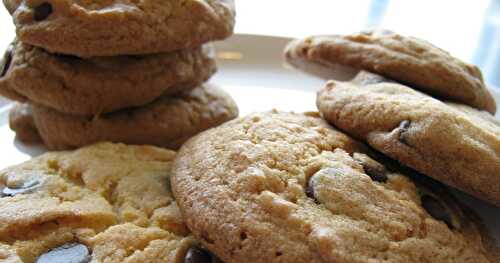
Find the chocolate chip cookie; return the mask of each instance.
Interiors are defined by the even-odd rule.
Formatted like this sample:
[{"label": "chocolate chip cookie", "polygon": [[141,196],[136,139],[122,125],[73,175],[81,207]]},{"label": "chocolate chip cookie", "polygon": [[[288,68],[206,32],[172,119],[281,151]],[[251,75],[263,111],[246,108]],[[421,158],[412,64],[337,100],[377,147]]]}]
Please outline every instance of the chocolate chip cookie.
[{"label": "chocolate chip cookie", "polygon": [[191,0],[181,1],[175,0],[113,1],[86,1],[64,0],[60,1],[52,0],[37,1],[27,0],[3,0],[5,6],[13,17],[17,30],[17,36],[22,42],[41,47],[53,53],[71,54],[81,57],[108,56],[157,53],[196,47],[206,42],[224,39],[232,34],[235,20],[234,0]]},{"label": "chocolate chip cookie", "polygon": [[310,72],[309,65],[330,68],[334,75],[340,73],[347,74],[347,77],[333,78],[339,80],[347,80],[355,75],[357,70],[365,70],[380,74],[442,99],[453,101],[491,112],[496,113],[496,104],[492,95],[485,86],[481,72],[476,66],[468,64],[452,56],[447,52],[434,46],[426,41],[411,37],[404,36],[385,30],[377,30],[342,36],[316,36],[294,41],[285,49],[286,57],[289,63]]},{"label": "chocolate chip cookie", "polygon": [[315,114],[296,114],[273,111],[264,113],[257,113],[237,119],[203,133],[188,141],[181,149],[173,165],[171,182],[174,195],[190,229],[202,243],[226,262],[455,262],[493,262],[489,250],[491,241],[481,228],[468,218],[456,204],[426,188],[420,188],[407,177],[399,173],[390,171],[364,153],[364,146],[333,128]]},{"label": "chocolate chip cookie", "polygon": [[26,118],[26,125],[18,125],[21,129],[17,129],[15,133],[24,133],[24,127],[33,122],[37,130],[46,145],[49,149],[70,149],[102,141],[109,141],[133,144],[150,144],[175,149],[188,139],[198,133],[232,119],[238,116],[238,108],[232,98],[224,91],[213,86],[206,86],[197,88],[188,93],[173,97],[166,96],[144,107],[128,109],[116,112],[94,116],[77,116],[58,112],[46,107],[36,105],[16,107],[31,107],[32,119]]},{"label": "chocolate chip cookie", "polygon": [[3,211],[0,215],[0,262],[36,262],[41,263],[58,262],[194,262],[185,260],[198,252],[210,258],[210,253],[198,246],[185,225],[178,208],[169,190],[169,180],[171,163],[175,156],[174,152],[150,146],[128,146],[121,144],[102,143],[71,152],[48,153],[22,164],[0,171],[0,207]]},{"label": "chocolate chip cookie", "polygon": [[189,90],[196,87],[208,79],[216,70],[213,47],[207,44],[203,47],[189,49],[168,53],[138,56],[101,57],[88,59],[82,59],[72,56],[51,54],[39,48],[14,41],[6,52],[3,72],[0,76],[0,94],[15,100],[29,101],[67,113],[85,115],[105,113],[124,108],[144,105],[156,99],[162,95],[169,95]]},{"label": "chocolate chip cookie", "polygon": [[[467,106],[437,100],[403,85],[374,78],[368,73],[362,72],[353,82],[330,81],[323,90],[318,93],[317,104],[320,111],[326,120],[351,135],[364,140],[374,148],[398,161],[438,180],[467,192],[477,197],[500,205],[500,122],[487,112],[477,110]],[[372,79],[364,82],[363,79]]]}]

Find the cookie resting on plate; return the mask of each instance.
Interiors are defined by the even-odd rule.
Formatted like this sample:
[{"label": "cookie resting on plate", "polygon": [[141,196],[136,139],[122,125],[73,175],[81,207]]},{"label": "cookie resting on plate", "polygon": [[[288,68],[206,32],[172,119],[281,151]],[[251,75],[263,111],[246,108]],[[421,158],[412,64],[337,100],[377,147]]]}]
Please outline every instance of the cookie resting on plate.
[{"label": "cookie resting on plate", "polygon": [[173,165],[171,182],[174,195],[190,229],[201,242],[225,262],[380,262],[494,262],[490,252],[491,240],[481,226],[443,193],[435,193],[399,173],[386,170],[383,165],[364,154],[366,147],[330,126],[316,114],[298,114],[274,111],[253,114],[232,121],[205,132],[188,141],[181,149]]},{"label": "cookie resting on plate", "polygon": [[119,263],[124,262],[204,262],[202,261],[186,261],[196,257],[212,258],[208,251],[200,247],[198,242],[192,237],[184,223],[179,210],[169,190],[169,180],[171,163],[175,156],[175,152],[150,146],[128,146],[120,144],[103,143],[84,148],[73,152],[62,152],[48,153],[19,165],[7,168],[0,172],[0,261],[12,263],[97,262]]},{"label": "cookie resting on plate", "polygon": [[[327,36],[313,36],[308,38],[295,40],[288,45],[285,51],[287,61],[296,67],[315,74],[317,72],[337,80],[349,80],[360,70],[364,70],[379,74],[410,86],[440,99],[453,101],[471,106],[492,113],[496,113],[496,104],[494,98],[485,85],[481,72],[478,67],[464,62],[454,57],[447,52],[421,39],[403,36],[386,30],[376,30],[341,36],[337,35]],[[346,75],[339,78],[334,75]],[[331,74],[325,74],[329,69]],[[322,69],[319,72],[316,68]]]}]

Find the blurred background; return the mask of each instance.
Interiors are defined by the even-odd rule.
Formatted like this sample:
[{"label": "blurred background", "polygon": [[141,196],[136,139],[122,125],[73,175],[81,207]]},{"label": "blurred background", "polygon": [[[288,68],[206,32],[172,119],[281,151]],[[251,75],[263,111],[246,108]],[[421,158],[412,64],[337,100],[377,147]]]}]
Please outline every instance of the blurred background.
[{"label": "blurred background", "polygon": [[[383,27],[400,33],[425,39],[466,61],[478,65],[482,70],[487,82],[500,87],[500,0],[466,0],[462,1],[442,0],[422,0],[418,1],[398,0],[364,0],[348,1],[326,0],[237,0],[237,33],[269,35],[291,37],[302,37],[314,34],[346,34],[368,28]],[[4,8],[0,8],[0,48],[3,50],[14,36],[14,30],[11,19]]]}]

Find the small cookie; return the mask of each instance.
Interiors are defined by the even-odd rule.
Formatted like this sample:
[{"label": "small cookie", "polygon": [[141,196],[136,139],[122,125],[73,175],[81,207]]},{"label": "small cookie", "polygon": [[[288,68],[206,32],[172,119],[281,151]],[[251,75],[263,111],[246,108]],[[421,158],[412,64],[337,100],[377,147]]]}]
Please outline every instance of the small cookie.
[{"label": "small cookie", "polygon": [[449,100],[469,105],[476,108],[494,113],[496,112],[496,104],[492,95],[486,87],[480,70],[475,66],[464,62],[452,56],[447,52],[434,46],[426,41],[411,37],[406,37],[386,30],[378,30],[343,36],[315,36],[290,43],[285,52],[288,62],[296,67],[308,70],[308,65],[327,67],[336,72],[347,73],[347,77],[333,78],[339,80],[349,80],[360,70],[365,70],[380,74],[403,83],[444,100]]},{"label": "small cookie", "polygon": [[[175,149],[188,139],[201,131],[205,130],[237,117],[238,113],[237,106],[231,97],[221,89],[211,86],[197,88],[188,93],[173,97],[165,96],[154,102],[143,107],[128,109],[116,112],[94,116],[77,116],[61,113],[42,106],[31,105],[35,126],[47,147],[51,149],[71,149],[102,141],[122,142],[132,144],[150,144]],[[16,133],[25,131],[15,129]]]},{"label": "small cookie", "polygon": [[457,205],[425,188],[419,188],[406,176],[386,170],[383,166],[362,153],[366,148],[330,126],[316,115],[293,114],[274,111],[254,114],[232,121],[194,137],[182,147],[173,165],[171,183],[174,194],[188,226],[204,245],[226,262],[472,262],[489,262],[489,238],[483,236],[478,226],[467,219]]},{"label": "small cookie", "polygon": [[100,1],[48,0],[40,1],[18,0],[3,0],[5,6],[13,17],[17,30],[17,36],[23,42],[43,48],[53,53],[69,54],[81,57],[110,56],[136,54],[150,54],[197,47],[204,43],[228,37],[232,34],[235,20],[235,9],[233,0],[193,0],[181,1],[175,0],[113,1]]},{"label": "small cookie", "polygon": [[128,107],[140,106],[149,103],[162,95],[169,95],[189,90],[199,85],[211,77],[216,70],[213,46],[209,45],[202,47],[167,53],[139,56],[100,57],[99,58],[83,59],[71,56],[51,54],[41,49],[14,41],[5,53],[4,66],[3,72],[0,76],[0,94],[12,99],[24,101],[28,100],[66,113],[86,115],[105,113]]},{"label": "small cookie", "polygon": [[32,144],[41,143],[42,141],[38,132],[36,128],[32,114],[31,106],[28,104],[17,104],[9,111],[9,123],[10,129],[16,132],[16,137],[21,141],[28,144]]},{"label": "small cookie", "polygon": [[128,146],[120,144],[102,143],[71,152],[49,153],[0,172],[0,262],[36,262],[40,263],[59,262],[184,262],[195,251],[201,251],[210,257],[209,252],[200,248],[185,226],[179,210],[169,190],[169,179],[171,163],[175,156],[174,152],[149,146]]},{"label": "small cookie", "polygon": [[349,134],[364,140],[374,148],[400,162],[438,180],[467,192],[477,197],[500,205],[500,122],[489,113],[453,103],[444,103],[403,85],[382,81],[359,81],[365,77],[373,79],[370,73],[363,72],[352,82],[344,82],[332,81],[318,94],[317,105],[324,118],[331,123]]}]

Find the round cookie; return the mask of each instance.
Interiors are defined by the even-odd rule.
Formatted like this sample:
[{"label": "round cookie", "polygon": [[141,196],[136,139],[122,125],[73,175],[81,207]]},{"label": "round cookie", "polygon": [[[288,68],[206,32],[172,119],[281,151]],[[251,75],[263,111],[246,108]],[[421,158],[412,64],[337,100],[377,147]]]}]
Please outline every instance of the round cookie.
[{"label": "round cookie", "polygon": [[[333,77],[338,80],[349,80],[360,70],[365,70],[377,73],[405,84],[442,99],[465,104],[492,113],[496,113],[496,104],[492,95],[486,87],[480,70],[475,66],[464,62],[452,56],[447,52],[434,46],[426,41],[411,37],[407,37],[385,30],[377,30],[342,36],[315,36],[290,42],[285,51],[287,62],[299,68],[325,77],[325,71],[330,75],[343,75],[339,78]],[[327,69],[317,72],[318,67]]]},{"label": "round cookie", "polygon": [[207,251],[200,248],[185,226],[179,210],[169,190],[169,180],[171,163],[175,156],[174,152],[149,146],[128,146],[120,144],[102,143],[71,152],[49,153],[19,165],[0,171],[0,206],[2,210],[0,217],[0,261],[5,262],[45,263],[53,262],[186,262],[186,257],[192,257],[193,251],[200,251],[211,257]]},{"label": "round cookie", "polygon": [[192,89],[209,79],[216,72],[216,67],[213,47],[208,44],[202,47],[173,52],[139,56],[100,57],[88,59],[82,59],[72,56],[51,54],[39,48],[14,41],[5,53],[4,66],[3,72],[0,76],[0,94],[22,102],[26,100],[55,109],[61,112],[85,115],[105,113],[128,107],[140,106],[149,103],[162,95],[169,95]]},{"label": "round cookie", "polygon": [[[458,188],[484,200],[500,205],[500,122],[487,112],[477,110],[467,106],[440,101],[400,84],[387,82],[382,79],[375,81],[371,74],[362,72],[353,82],[330,81],[323,90],[318,93],[317,105],[324,118],[335,126],[351,135],[364,140],[377,150],[406,165],[447,184]],[[361,81],[365,78],[371,78],[373,81]]]},{"label": "round cookie", "polygon": [[23,42],[43,48],[53,53],[69,54],[82,57],[108,56],[157,53],[197,47],[204,43],[229,37],[232,33],[235,21],[234,0],[193,0],[181,1],[175,0],[113,1],[102,1],[46,0],[42,1],[20,0],[4,0],[5,6],[13,17],[17,30],[17,36]]},{"label": "round cookie", "polygon": [[[46,145],[49,149],[70,149],[102,141],[122,142],[132,144],[150,144],[175,149],[179,147],[189,138],[200,132],[237,117],[238,113],[237,106],[231,97],[221,89],[211,86],[201,86],[185,94],[172,97],[165,96],[148,105],[138,108],[133,108],[111,113],[94,116],[76,116],[57,112],[46,107],[35,105],[17,107],[32,107],[32,118],[38,132]],[[24,130],[15,130],[17,134]]]},{"label": "round cookie", "polygon": [[181,149],[173,165],[171,182],[174,195],[192,233],[208,248],[226,262],[472,262],[491,262],[489,253],[490,239],[481,232],[482,228],[466,218],[457,205],[425,188],[419,188],[407,177],[397,173],[387,171],[384,166],[362,153],[366,148],[330,126],[315,114],[296,114],[273,111],[264,113],[257,113],[237,119],[203,133],[188,141]]}]

